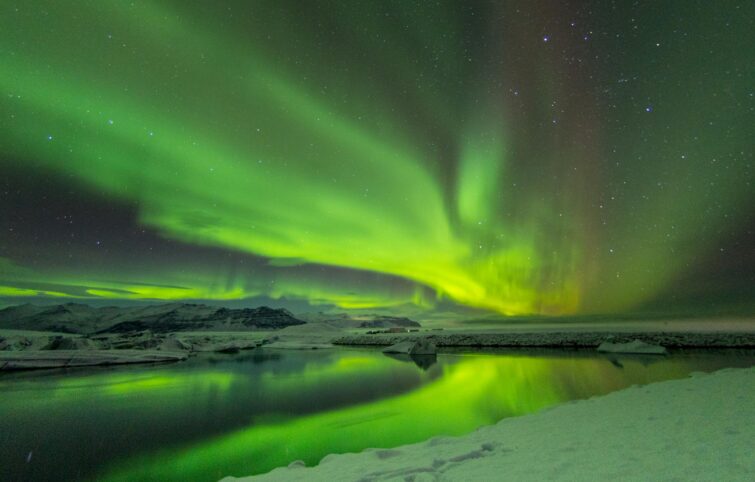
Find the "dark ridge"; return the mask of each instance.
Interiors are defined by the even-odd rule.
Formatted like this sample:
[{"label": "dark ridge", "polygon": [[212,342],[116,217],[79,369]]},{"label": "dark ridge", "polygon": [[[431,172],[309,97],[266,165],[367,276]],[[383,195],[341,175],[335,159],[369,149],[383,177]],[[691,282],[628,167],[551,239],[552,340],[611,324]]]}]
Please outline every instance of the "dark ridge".
[{"label": "dark ridge", "polygon": [[219,308],[201,304],[177,303],[131,307],[113,307],[93,308],[85,304],[73,303],[51,306],[43,306],[23,305],[10,307],[0,310],[0,328],[82,334],[93,333],[119,333],[148,330],[158,334],[177,331],[229,331],[274,330],[305,323],[287,310],[267,307],[233,309]]}]

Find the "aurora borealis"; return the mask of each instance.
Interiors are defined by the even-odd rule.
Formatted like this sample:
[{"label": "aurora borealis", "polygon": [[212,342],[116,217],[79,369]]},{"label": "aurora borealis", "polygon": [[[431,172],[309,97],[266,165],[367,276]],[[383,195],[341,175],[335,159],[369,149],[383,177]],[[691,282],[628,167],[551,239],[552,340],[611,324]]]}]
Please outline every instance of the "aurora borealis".
[{"label": "aurora borealis", "polygon": [[752,174],[755,55],[752,50],[755,3],[736,1],[601,2],[245,1],[31,1],[3,3],[0,17],[0,297],[7,300],[54,298],[93,300],[268,300],[322,308],[390,310],[417,314],[468,309],[505,315],[606,313],[669,307],[720,309],[752,304],[755,266]]}]

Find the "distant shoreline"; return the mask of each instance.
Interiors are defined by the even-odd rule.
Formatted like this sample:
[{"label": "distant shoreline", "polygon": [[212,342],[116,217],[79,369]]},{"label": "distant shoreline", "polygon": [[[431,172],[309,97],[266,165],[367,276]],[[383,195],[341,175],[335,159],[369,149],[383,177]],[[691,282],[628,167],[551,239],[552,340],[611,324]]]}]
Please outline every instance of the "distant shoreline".
[{"label": "distant shoreline", "polygon": [[389,346],[400,342],[424,339],[432,342],[438,347],[467,347],[471,348],[514,347],[575,348],[594,348],[606,341],[617,343],[626,343],[636,339],[650,344],[659,345],[669,348],[755,348],[755,333],[731,332],[652,332],[648,331],[622,332],[547,331],[539,332],[499,332],[493,331],[477,332],[461,331],[455,332],[433,331],[425,331],[416,333],[366,334],[340,336],[331,342],[335,345],[362,346]]},{"label": "distant shoreline", "polygon": [[626,344],[635,340],[672,350],[693,349],[755,349],[755,325],[741,324],[734,329],[730,325],[721,330],[697,330],[671,324],[644,326],[632,329],[615,325],[532,326],[475,328],[453,327],[440,329],[397,326],[393,322],[380,329],[337,325],[330,322],[305,322],[275,330],[218,331],[174,331],[154,332],[150,330],[110,333],[70,334],[26,330],[0,329],[0,371],[143,363],[160,363],[181,361],[201,352],[235,353],[241,350],[253,350],[264,346],[269,349],[310,350],[342,347],[367,348],[387,347],[402,342],[424,340],[438,348],[487,349],[501,348],[566,350],[575,349],[593,350],[603,343]]}]

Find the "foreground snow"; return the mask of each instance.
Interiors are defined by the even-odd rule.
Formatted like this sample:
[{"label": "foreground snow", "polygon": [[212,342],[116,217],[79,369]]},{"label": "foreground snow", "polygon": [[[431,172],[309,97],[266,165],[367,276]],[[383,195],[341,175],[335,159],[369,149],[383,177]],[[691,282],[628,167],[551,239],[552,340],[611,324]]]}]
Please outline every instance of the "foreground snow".
[{"label": "foreground snow", "polygon": [[435,438],[422,443],[390,449],[371,449],[358,454],[332,455],[325,457],[317,467],[307,468],[295,463],[260,476],[237,479],[229,477],[222,480],[269,481],[356,481],[513,480],[670,480],[755,481],[755,458],[751,455],[755,442],[755,366],[747,369],[727,369],[712,374],[630,388],[601,397],[568,403],[527,416],[507,419],[463,437]]}]

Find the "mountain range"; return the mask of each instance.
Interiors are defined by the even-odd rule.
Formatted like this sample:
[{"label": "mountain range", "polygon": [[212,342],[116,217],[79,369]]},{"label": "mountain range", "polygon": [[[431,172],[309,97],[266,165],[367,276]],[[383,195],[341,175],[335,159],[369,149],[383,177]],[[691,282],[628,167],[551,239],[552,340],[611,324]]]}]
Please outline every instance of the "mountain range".
[{"label": "mountain range", "polygon": [[256,308],[231,309],[200,304],[176,303],[129,307],[107,307],[95,308],[85,304],[72,303],[50,306],[40,306],[28,304],[10,307],[0,310],[0,328],[11,329],[87,334],[92,333],[112,333],[150,330],[157,333],[180,331],[234,331],[273,330],[306,323],[285,309],[275,309],[264,306]]}]

